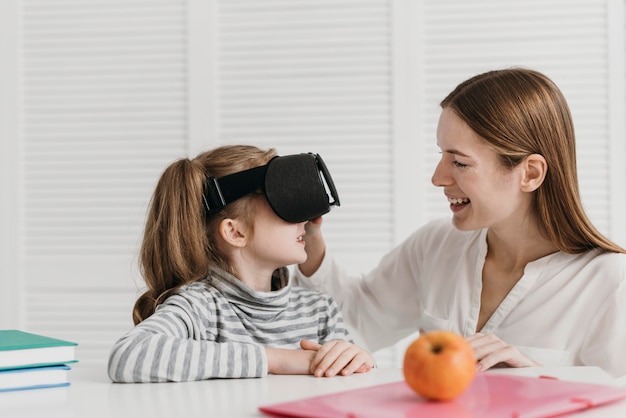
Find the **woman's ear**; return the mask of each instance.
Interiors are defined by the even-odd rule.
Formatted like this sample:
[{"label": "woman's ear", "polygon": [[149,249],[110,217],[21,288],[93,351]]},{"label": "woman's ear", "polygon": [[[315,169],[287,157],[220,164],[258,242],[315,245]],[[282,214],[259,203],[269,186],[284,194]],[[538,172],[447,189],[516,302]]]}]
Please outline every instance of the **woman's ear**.
[{"label": "woman's ear", "polygon": [[541,154],[531,154],[523,160],[522,164],[523,174],[521,185],[521,190],[525,192],[532,192],[539,188],[543,182],[547,173],[548,167],[546,160]]},{"label": "woman's ear", "polygon": [[228,244],[234,247],[240,248],[244,247],[247,243],[248,238],[248,234],[246,229],[242,223],[236,219],[226,218],[220,222],[219,227],[219,233],[222,239]]}]

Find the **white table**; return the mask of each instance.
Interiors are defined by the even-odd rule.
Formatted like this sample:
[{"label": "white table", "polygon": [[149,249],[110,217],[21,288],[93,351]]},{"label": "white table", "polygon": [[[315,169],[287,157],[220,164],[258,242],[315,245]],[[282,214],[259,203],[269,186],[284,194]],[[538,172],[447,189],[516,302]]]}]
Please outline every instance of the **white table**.
[{"label": "white table", "polygon": [[[112,384],[107,377],[104,365],[96,367],[77,364],[70,373],[71,387],[7,393],[0,393],[0,418],[56,417],[61,418],[98,418],[102,417],[135,418],[183,417],[187,418],[232,417],[268,417],[258,411],[258,406],[385,383],[400,381],[403,377],[401,369],[375,369],[368,373],[346,377],[316,378],[309,376],[280,376],[272,375],[258,379],[211,380],[197,382],[146,384]],[[523,369],[500,369],[491,372],[531,376],[548,375],[567,380],[609,384],[616,383],[598,368],[527,368]],[[579,413],[575,417],[626,417],[626,400]]]}]

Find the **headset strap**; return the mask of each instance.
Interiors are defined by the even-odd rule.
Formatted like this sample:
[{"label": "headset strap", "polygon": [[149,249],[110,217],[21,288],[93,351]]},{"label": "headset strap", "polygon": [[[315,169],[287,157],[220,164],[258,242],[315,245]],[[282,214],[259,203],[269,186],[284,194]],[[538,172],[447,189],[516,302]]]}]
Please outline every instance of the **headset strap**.
[{"label": "headset strap", "polygon": [[228,175],[218,179],[214,177],[208,177],[204,187],[203,198],[204,204],[208,215],[210,216],[220,211],[228,204],[250,193],[264,188],[265,177],[268,165],[264,165]]}]

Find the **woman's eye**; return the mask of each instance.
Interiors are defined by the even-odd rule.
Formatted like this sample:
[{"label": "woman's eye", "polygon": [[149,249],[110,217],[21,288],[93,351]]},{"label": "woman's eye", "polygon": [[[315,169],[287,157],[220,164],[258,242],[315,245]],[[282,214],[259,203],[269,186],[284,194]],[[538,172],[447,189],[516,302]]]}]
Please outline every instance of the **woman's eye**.
[{"label": "woman's eye", "polygon": [[463,168],[467,167],[467,164],[462,163],[458,161],[454,160],[453,163],[456,167]]}]

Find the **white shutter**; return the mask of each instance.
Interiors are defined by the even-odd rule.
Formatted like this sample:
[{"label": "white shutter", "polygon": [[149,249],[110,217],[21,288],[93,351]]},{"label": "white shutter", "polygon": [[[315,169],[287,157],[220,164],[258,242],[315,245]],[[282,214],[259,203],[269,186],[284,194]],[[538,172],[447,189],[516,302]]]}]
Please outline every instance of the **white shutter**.
[{"label": "white shutter", "polygon": [[366,2],[349,0],[317,1],[237,1],[223,0],[218,3],[217,80],[219,116],[216,142],[251,143],[266,147],[275,147],[280,154],[307,152],[319,153],[328,165],[339,192],[341,205],[326,216],[324,229],[328,244],[349,269],[356,272],[369,270],[392,242],[392,141],[390,3],[383,0]]},{"label": "white shutter", "polygon": [[136,255],[143,226],[143,218],[153,186],[164,167],[173,158],[182,156],[186,149],[186,1],[104,1],[23,0],[21,4],[21,120],[22,246],[25,328],[79,342],[78,355],[81,362],[105,361],[111,344],[132,325],[131,314],[137,287],[144,286],[136,268]]},{"label": "white shutter", "polygon": [[16,0],[11,1],[0,1],[0,200],[0,328],[14,328],[18,325],[22,306],[20,300],[21,281],[19,263],[20,252],[18,248],[19,236],[18,220],[19,216],[19,169],[18,158],[20,146],[18,139],[18,123],[19,115],[18,106],[19,90],[17,86],[19,54],[18,46],[19,20],[19,8]]}]

